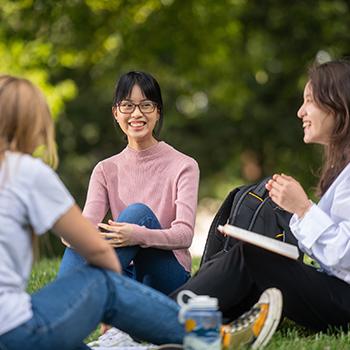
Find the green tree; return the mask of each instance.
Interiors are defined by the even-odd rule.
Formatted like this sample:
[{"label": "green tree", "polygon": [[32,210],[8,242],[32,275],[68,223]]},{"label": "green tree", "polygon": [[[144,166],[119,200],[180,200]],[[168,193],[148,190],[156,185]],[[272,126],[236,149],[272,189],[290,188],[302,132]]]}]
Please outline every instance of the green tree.
[{"label": "green tree", "polygon": [[314,61],[345,56],[349,54],[349,4],[346,0],[293,1],[221,0],[141,0],[64,0],[60,1],[28,0],[0,0],[0,71],[9,73],[25,75],[40,85],[47,96],[57,122],[58,143],[61,159],[60,174],[80,205],[84,202],[89,176],[93,167],[99,160],[118,152],[125,146],[122,136],[112,125],[111,104],[116,79],[123,73],[132,69],[150,71],[161,83],[166,110],[164,131],[162,138],[198,160],[201,170],[201,197],[212,196],[223,198],[230,187],[281,171],[296,176],[310,192],[315,181],[309,170],[316,172],[320,159],[320,148],[303,145],[301,124],[296,120],[296,112],[302,100],[302,90],[306,79],[305,68]]}]

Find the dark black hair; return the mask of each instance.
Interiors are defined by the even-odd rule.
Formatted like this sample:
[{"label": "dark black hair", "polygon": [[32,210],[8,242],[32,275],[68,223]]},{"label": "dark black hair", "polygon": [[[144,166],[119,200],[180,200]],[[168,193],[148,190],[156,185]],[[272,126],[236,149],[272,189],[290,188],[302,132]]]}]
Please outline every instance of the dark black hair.
[{"label": "dark black hair", "polygon": [[311,84],[313,97],[320,108],[327,112],[331,112],[334,116],[334,126],[329,145],[325,147],[325,160],[318,185],[317,194],[321,196],[326,192],[335,179],[350,161],[350,61],[346,60],[334,60],[318,65],[313,65],[309,70],[309,80]]},{"label": "dark black hair", "polygon": [[117,106],[117,104],[130,95],[134,85],[138,85],[146,98],[156,103],[159,114],[159,119],[156,127],[153,132],[154,136],[158,137],[160,133],[162,127],[163,121],[163,104],[160,87],[158,83],[155,78],[151,75],[147,73],[138,71],[131,71],[127,73],[122,75],[119,79],[116,86],[113,101],[113,106]]}]

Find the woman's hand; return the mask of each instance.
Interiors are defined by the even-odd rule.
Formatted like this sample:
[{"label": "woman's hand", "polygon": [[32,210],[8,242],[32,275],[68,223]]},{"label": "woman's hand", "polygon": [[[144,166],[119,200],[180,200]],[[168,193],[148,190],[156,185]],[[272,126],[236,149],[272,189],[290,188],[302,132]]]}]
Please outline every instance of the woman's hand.
[{"label": "woman's hand", "polygon": [[300,183],[290,176],[282,174],[276,174],[271,178],[266,185],[270,198],[279,206],[283,209],[289,212],[294,213],[300,218],[302,218],[312,205],[307,196]]},{"label": "woman's hand", "polygon": [[97,226],[109,232],[102,232],[100,233],[106,240],[110,245],[116,248],[134,245],[137,243],[132,240],[132,235],[133,229],[131,224],[125,223],[115,222],[111,220],[108,220],[108,224],[100,223]]}]

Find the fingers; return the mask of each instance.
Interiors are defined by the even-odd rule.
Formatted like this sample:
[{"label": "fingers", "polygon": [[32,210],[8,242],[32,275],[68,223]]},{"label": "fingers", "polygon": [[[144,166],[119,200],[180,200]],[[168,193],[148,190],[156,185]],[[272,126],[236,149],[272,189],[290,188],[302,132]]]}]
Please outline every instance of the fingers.
[{"label": "fingers", "polygon": [[129,245],[127,240],[122,237],[117,237],[119,238],[115,238],[107,240],[107,241],[111,246],[115,248],[124,247]]},{"label": "fingers", "polygon": [[128,246],[128,242],[125,240],[121,238],[113,238],[111,239],[107,239],[107,243],[113,247],[116,248]]},{"label": "fingers", "polygon": [[284,185],[286,180],[281,177],[281,175],[279,175],[275,174],[267,183],[265,186],[268,191],[269,191],[271,197],[271,194],[282,191]]},{"label": "fingers", "polygon": [[271,180],[268,181],[266,185],[266,188],[269,190],[274,187],[277,188],[281,189],[284,186],[291,182],[297,182],[293,177],[286,175],[283,173],[279,174],[274,174]]},{"label": "fingers", "polygon": [[265,187],[269,192],[271,190],[273,181],[271,178],[265,185]]},{"label": "fingers", "polygon": [[102,223],[98,223],[98,227],[108,232],[102,232],[100,233],[103,238],[105,238],[110,245],[117,248],[120,247],[128,246],[132,244],[130,240],[130,228],[131,226],[127,223],[125,223],[115,222],[109,219],[108,224]]},{"label": "fingers", "polygon": [[106,239],[116,239],[120,238],[120,235],[118,233],[110,232],[100,232],[100,236]]},{"label": "fingers", "polygon": [[115,247],[126,246],[127,241],[123,235],[119,233],[115,232],[100,232],[101,237],[107,240],[107,241],[111,246]]},{"label": "fingers", "polygon": [[98,224],[98,227],[103,229],[104,230],[108,232],[120,232],[120,229],[126,225],[125,223],[124,223],[109,221],[109,224],[101,223]]},{"label": "fingers", "polygon": [[282,174],[280,175],[274,175],[273,179],[274,183],[278,184],[279,185],[283,185],[290,181],[289,177],[285,176],[287,175]]},{"label": "fingers", "polygon": [[279,205],[282,203],[283,197],[284,196],[291,181],[295,180],[291,177],[282,173],[283,174],[274,174],[271,179],[267,182],[266,187],[266,188],[269,192],[270,197],[275,203]]},{"label": "fingers", "polygon": [[108,242],[110,245],[111,246],[114,248],[119,248],[126,247],[129,245],[125,243],[118,243]]},{"label": "fingers", "polygon": [[127,223],[120,222],[116,222],[112,220],[108,220],[108,224],[111,226],[119,227],[124,225]]},{"label": "fingers", "polygon": [[104,223],[100,223],[96,226],[98,226],[98,228],[102,229],[102,232],[115,232],[114,227],[110,225],[108,225]]},{"label": "fingers", "polygon": [[287,180],[291,181],[295,181],[295,179],[293,177],[286,175],[283,173],[281,173],[281,177]]}]

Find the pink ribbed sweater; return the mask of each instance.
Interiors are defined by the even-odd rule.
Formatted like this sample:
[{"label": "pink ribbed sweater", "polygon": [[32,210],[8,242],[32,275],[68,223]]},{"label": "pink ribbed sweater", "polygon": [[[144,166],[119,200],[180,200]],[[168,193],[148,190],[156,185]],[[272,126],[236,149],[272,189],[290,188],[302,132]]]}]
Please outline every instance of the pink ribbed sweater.
[{"label": "pink ribbed sweater", "polygon": [[191,257],[188,249],[192,242],[197,204],[199,177],[199,169],[196,161],[180,152],[164,142],[160,142],[145,150],[137,151],[128,147],[118,154],[98,163],[94,169],[91,176],[86,201],[83,212],[84,216],[96,224],[103,220],[109,208],[114,219],[118,217],[120,212],[129,205],[135,203],[144,203],[152,209],[161,224],[162,229],[156,230],[134,225],[133,238],[141,247],[154,247],[173,251],[179,262],[187,271],[191,271]]}]

